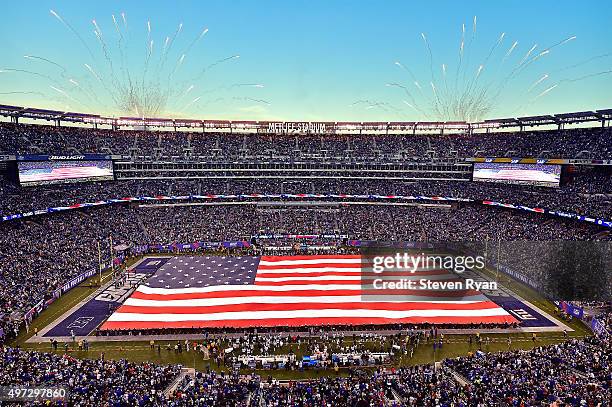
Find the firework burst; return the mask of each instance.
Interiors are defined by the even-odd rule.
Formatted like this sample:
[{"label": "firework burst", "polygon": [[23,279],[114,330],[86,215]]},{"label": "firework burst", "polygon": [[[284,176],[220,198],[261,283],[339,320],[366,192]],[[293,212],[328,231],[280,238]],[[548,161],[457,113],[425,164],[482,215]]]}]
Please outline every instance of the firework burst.
[{"label": "firework burst", "polygon": [[[422,60],[428,66],[418,71],[420,75],[415,74],[420,66],[406,64],[400,59],[392,62],[402,73],[402,79],[386,83],[386,86],[401,92],[400,108],[389,102],[370,102],[359,101],[351,105],[368,109],[377,108],[400,117],[410,117],[416,112],[426,120],[476,122],[488,117],[502,102],[507,103],[504,97],[510,88],[524,92],[521,103],[515,111],[523,109],[550,93],[564,83],[574,82],[597,76],[610,74],[609,70],[590,73],[571,73],[572,69],[584,66],[595,60],[610,57],[612,53],[602,54],[551,72],[543,72],[542,62],[578,37],[572,35],[544,47],[537,43],[523,45],[517,40],[511,40],[504,31],[492,38],[479,38],[476,15],[470,25],[462,24],[457,40],[456,54],[451,61],[437,60],[435,50],[425,32],[420,33],[418,40],[422,45]],[[564,72],[572,76],[561,76]]]},{"label": "firework burst", "polygon": [[[50,15],[68,30],[78,43],[74,45],[85,49],[89,58],[77,66],[64,66],[57,60],[45,56],[29,55],[24,56],[29,69],[1,68],[2,72],[34,76],[47,81],[50,96],[40,89],[8,92],[2,94],[44,94],[50,99],[61,101],[71,108],[101,111],[112,110],[120,114],[141,117],[153,117],[174,112],[183,114],[190,108],[196,108],[203,95],[218,92],[229,92],[239,88],[263,88],[262,84],[242,83],[223,85],[206,81],[209,71],[222,64],[230,63],[239,59],[239,55],[231,55],[204,66],[189,66],[191,53],[204,42],[209,30],[205,26],[190,39],[182,22],[170,33],[156,33],[154,21],[148,20],[138,28],[130,24],[127,16],[124,12],[104,20],[108,25],[97,19],[91,19],[92,36],[82,34],[55,10],[50,10]],[[218,100],[244,100],[270,102],[241,95],[223,97]],[[40,73],[45,68],[50,68],[49,72]]]}]

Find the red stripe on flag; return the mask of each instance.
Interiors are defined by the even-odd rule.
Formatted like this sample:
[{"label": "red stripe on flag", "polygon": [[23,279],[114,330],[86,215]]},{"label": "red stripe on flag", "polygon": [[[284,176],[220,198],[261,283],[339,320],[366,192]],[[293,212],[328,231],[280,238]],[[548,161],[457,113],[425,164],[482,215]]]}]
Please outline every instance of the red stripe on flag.
[{"label": "red stripe on flag", "polygon": [[302,269],[306,268],[309,269],[332,268],[336,268],[340,269],[345,268],[360,268],[362,263],[318,263],[314,264],[296,263],[298,264],[274,265],[259,264],[258,270],[267,270],[290,269]]},{"label": "red stripe on flag", "polygon": [[516,322],[512,316],[503,316],[445,317],[447,316],[435,317],[382,318],[354,317],[349,318],[337,317],[309,318],[300,318],[284,319],[280,318],[209,321],[132,321],[128,322],[118,321],[108,321],[103,324],[101,330],[142,329],[185,328],[241,328],[264,327],[295,327],[318,326],[347,325],[367,325],[408,324],[499,324]]},{"label": "red stripe on flag", "polygon": [[257,278],[293,277],[313,277],[336,276],[379,277],[384,275],[385,277],[392,276],[404,277],[417,276],[424,276],[445,275],[450,273],[444,270],[432,270],[430,271],[419,271],[413,273],[409,271],[401,272],[388,271],[384,273],[366,272],[357,271],[355,272],[333,271],[313,272],[290,273],[257,273]]},{"label": "red stripe on flag", "polygon": [[359,259],[362,257],[358,255],[327,255],[323,256],[307,255],[302,255],[300,256],[262,256],[260,261],[267,261],[271,262],[276,261],[285,261],[289,260],[294,261],[306,260],[329,259]]},{"label": "red stripe on flag", "polygon": [[121,313],[150,314],[209,314],[225,312],[266,311],[283,311],[335,309],[348,310],[360,309],[401,311],[420,310],[472,310],[493,309],[498,307],[494,302],[455,303],[409,302],[370,302],[366,301],[355,303],[290,303],[282,304],[258,303],[254,301],[253,303],[220,305],[214,306],[167,306],[163,307],[126,305],[121,306],[116,312]]}]

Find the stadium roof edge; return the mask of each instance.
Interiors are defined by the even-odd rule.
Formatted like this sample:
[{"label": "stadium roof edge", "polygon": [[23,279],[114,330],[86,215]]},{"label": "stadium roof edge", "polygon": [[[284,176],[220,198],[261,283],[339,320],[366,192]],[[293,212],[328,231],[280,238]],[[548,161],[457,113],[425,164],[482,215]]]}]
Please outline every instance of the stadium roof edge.
[{"label": "stadium roof edge", "polygon": [[70,122],[77,122],[95,125],[99,124],[110,125],[117,128],[122,126],[181,127],[199,127],[203,129],[230,129],[266,131],[273,132],[278,128],[282,129],[286,128],[295,131],[303,131],[327,133],[337,130],[430,130],[459,129],[481,129],[485,128],[534,126],[612,120],[612,109],[603,109],[592,111],[574,112],[513,118],[486,119],[480,122],[444,121],[419,121],[405,122],[383,121],[361,122],[335,121],[289,121],[285,122],[270,120],[229,120],[195,119],[153,118],[121,117],[105,117],[98,114],[73,112],[64,112],[55,110],[7,105],[0,105],[0,116],[7,117],[52,120]]}]

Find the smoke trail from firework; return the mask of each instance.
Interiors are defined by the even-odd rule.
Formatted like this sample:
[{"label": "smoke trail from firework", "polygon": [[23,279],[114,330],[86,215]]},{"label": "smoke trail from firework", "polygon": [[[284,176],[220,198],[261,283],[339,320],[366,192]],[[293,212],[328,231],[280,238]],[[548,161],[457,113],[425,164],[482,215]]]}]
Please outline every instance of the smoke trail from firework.
[{"label": "smoke trail from firework", "polygon": [[415,99],[414,97],[408,89],[408,88],[400,84],[396,83],[387,83],[386,86],[391,87],[397,87],[402,89],[407,96],[411,99],[412,103],[415,108],[416,109],[422,112],[418,106],[418,104]]},{"label": "smoke trail from firework", "polygon": [[539,45],[535,44],[534,44],[525,55],[518,64],[517,68],[518,67],[522,66],[528,59],[533,52],[537,47]]},{"label": "smoke trail from firework", "polygon": [[[491,100],[491,102],[497,99],[510,81],[516,78],[518,75],[526,70],[535,62],[541,58],[549,54],[552,49],[565,44],[576,39],[576,36],[571,36],[562,40],[561,40],[556,43],[533,56],[532,55],[538,45],[534,44],[512,70],[501,82],[497,90]],[[527,93],[529,93],[538,84],[534,84],[528,89]],[[540,95],[534,99],[534,101],[540,97]],[[519,107],[517,110],[521,109],[523,107]],[[547,77],[540,80],[545,80],[548,76]],[[544,94],[548,94],[549,90]]]},{"label": "smoke trail from firework", "polygon": [[183,53],[183,54],[187,55],[199,40],[209,31],[208,28],[204,28],[200,34],[199,36],[198,36],[194,39]]},{"label": "smoke trail from firework", "polygon": [[[111,15],[115,30],[118,36],[117,42],[118,42],[117,48],[120,54],[120,69],[122,74],[125,79],[127,75],[126,72],[125,61],[125,57],[123,47],[124,38],[116,18],[114,14]],[[124,13],[123,14],[124,17]]]},{"label": "smoke trail from firework", "polygon": [[108,93],[116,104],[120,104],[118,99],[115,95],[114,92],[109,89],[103,80],[89,64],[85,63],[84,66]]},{"label": "smoke trail from firework", "polygon": [[463,58],[465,46],[465,23],[462,23],[461,35],[461,39],[459,49],[459,59],[456,70],[455,75],[453,94],[457,93],[458,91],[458,83],[459,73],[461,69],[463,62]]},{"label": "smoke trail from firework", "polygon": [[66,21],[56,12],[54,10],[50,9],[50,14],[51,14],[56,18],[75,35],[87,50],[91,57],[91,58],[95,60],[94,54],[93,53],[87,44],[79,33]]},{"label": "smoke trail from firework", "polygon": [[472,87],[476,85],[480,77],[480,75],[483,69],[487,64],[495,51],[501,44],[505,36],[505,32],[502,32],[496,42],[491,48],[488,54],[484,60],[479,66],[477,73],[474,79],[469,83],[467,92],[469,93],[472,89]]},{"label": "smoke trail from firework", "polygon": [[194,85],[192,85],[188,87],[184,92],[182,96],[183,97],[187,95],[190,91],[194,89]]},{"label": "smoke trail from firework", "polygon": [[218,103],[227,99],[224,97],[220,97],[215,99],[209,100],[207,101],[202,104],[199,105],[202,106],[207,106],[212,105],[216,103]]},{"label": "smoke trail from firework", "polygon": [[[266,105],[272,105],[269,101],[263,99],[259,99],[243,96],[235,96],[230,99],[235,100],[248,101],[265,104]],[[186,110],[201,100],[202,96],[198,96],[184,106],[182,110]],[[204,105],[208,105],[220,102],[228,98],[220,97],[213,100],[210,100],[204,103]]]},{"label": "smoke trail from firework", "polygon": [[393,63],[398,66],[402,69],[409,73],[414,82],[415,80],[416,82],[416,78],[415,76],[410,69],[409,69],[401,63],[398,61],[397,61]]},{"label": "smoke trail from firework", "polygon": [[394,64],[409,73],[413,82],[414,86],[418,89],[422,97],[427,97],[422,93],[422,88],[420,84],[415,76],[410,69],[409,69],[401,63],[397,61]]},{"label": "smoke trail from firework", "polygon": [[201,96],[197,96],[199,97],[194,98],[191,102],[187,103],[182,110],[186,110],[192,105],[197,102],[201,99]]},{"label": "smoke trail from firework", "polygon": [[587,64],[595,60],[600,59],[607,57],[612,56],[612,51],[611,53],[599,54],[601,55],[594,56],[578,63],[568,66],[555,70],[551,71],[554,73],[562,72],[568,70],[576,68]]},{"label": "smoke trail from firework", "polygon": [[243,87],[249,87],[260,88],[264,88],[264,85],[262,84],[248,83],[239,83],[230,85],[229,86],[228,88]]},{"label": "smoke trail from firework", "polygon": [[49,59],[43,57],[32,55],[24,55],[25,60],[26,59],[33,60],[39,60],[53,65],[57,67],[62,70],[61,71],[60,76],[65,79],[66,77],[66,73],[67,71],[65,67]]},{"label": "smoke trail from firework", "polygon": [[553,45],[547,48],[538,54],[522,64],[519,68],[519,73],[523,71],[529,66],[536,61],[542,57],[550,53],[552,49],[565,44],[578,38],[574,35],[556,43]]},{"label": "smoke trail from firework", "polygon": [[[465,57],[465,66],[468,67],[470,66],[471,55],[474,42],[475,42],[477,31],[477,18],[476,14],[473,18],[472,26],[472,30],[470,38],[468,42],[465,46],[467,50],[467,54]],[[466,79],[467,69],[464,69],[463,73],[463,77],[462,81],[465,83]]]},{"label": "smoke trail from firework", "polygon": [[90,65],[89,66],[86,62],[84,65],[91,74],[100,82],[102,82],[101,78],[100,78]]},{"label": "smoke trail from firework", "polygon": [[202,79],[206,72],[215,67],[226,62],[240,58],[240,55],[232,55],[234,56],[227,57],[216,61],[210,64],[201,70],[201,71],[194,79],[190,80],[190,82],[194,81],[198,81]]},{"label": "smoke trail from firework", "polygon": [[548,88],[536,96],[534,100],[536,100],[545,95],[554,89],[559,85],[557,84],[554,85]]},{"label": "smoke trail from firework", "polygon": [[[424,42],[428,53],[430,68],[431,81],[430,82],[432,85],[435,80],[435,76],[433,66],[433,55],[432,50],[425,34],[422,31],[421,36]],[[439,105],[438,107],[439,100],[434,91],[434,100],[435,108],[438,112],[439,110]]]},{"label": "smoke trail from firework", "polygon": [[58,81],[49,76],[38,72],[27,70],[22,69],[6,68],[2,68],[1,67],[0,72],[11,72],[22,73],[26,74],[40,77],[48,80],[54,83],[59,86],[59,85]]},{"label": "smoke trail from firework", "polygon": [[232,98],[233,100],[252,101],[252,102],[261,103],[266,105],[270,105],[272,104],[268,101],[263,99],[259,99],[248,97],[247,97],[236,96]]},{"label": "smoke trail from firework", "polygon": [[[248,83],[236,83],[238,84],[225,85],[219,86],[205,91],[200,94],[205,95],[217,92],[222,90],[226,90],[228,91],[237,88],[251,87],[252,88],[264,88],[264,84]],[[195,89],[195,85],[192,84],[184,90],[178,99],[177,99],[176,103],[178,103],[189,93],[194,89]]]},{"label": "smoke trail from firework", "polygon": [[77,89],[82,92],[87,96],[90,97],[81,86],[80,83],[72,78],[71,78],[67,81],[70,83]]},{"label": "smoke trail from firework", "polygon": [[426,36],[422,31],[421,36],[426,46],[428,52],[429,58],[430,68],[431,78],[432,82],[434,80],[433,63],[433,56],[432,51]]},{"label": "smoke trail from firework", "polygon": [[612,73],[612,69],[607,70],[588,74],[577,78],[565,79],[560,80],[555,86],[566,82],[575,82],[580,81],[594,77],[596,77],[610,74]]},{"label": "smoke trail from firework", "polygon": [[172,48],[178,36],[181,32],[182,31],[183,23],[181,22],[178,26],[173,35],[167,42],[168,43],[165,47],[164,51],[161,56],[160,71],[163,70],[164,67],[168,58],[168,55]]},{"label": "smoke trail from firework", "polygon": [[122,38],[122,34],[120,29],[119,28],[117,21],[114,14],[111,15],[114,26],[118,35]]},{"label": "smoke trail from firework", "polygon": [[573,35],[555,44],[548,48],[548,50],[552,50],[554,48],[565,44],[576,39],[578,37],[575,35]]},{"label": "smoke trail from firework", "polygon": [[486,65],[487,63],[490,59],[496,49],[500,46],[503,41],[505,37],[506,32],[502,32],[500,35],[500,36],[497,41],[490,50],[482,65]]},{"label": "smoke trail from firework", "polygon": [[544,75],[532,84],[529,88],[527,92],[529,93],[537,86],[543,81],[547,79],[549,76],[548,74],[544,74]]},{"label": "smoke trail from firework", "polygon": [[[575,40],[578,36],[573,35],[571,36],[559,41],[540,52],[536,55],[530,58],[531,54],[535,49],[537,45],[534,45],[529,51],[523,58],[518,65],[510,74],[508,80],[514,77],[520,73],[526,70],[528,67],[541,58],[547,55],[555,48],[563,45],[571,41]],[[557,85],[555,85],[550,88],[544,91],[543,94],[538,95],[534,100],[540,97],[545,95],[553,89],[557,87]]]},{"label": "smoke trail from firework", "polygon": [[404,100],[402,102],[406,105],[410,107],[411,108],[416,110],[415,106],[408,102]]},{"label": "smoke trail from firework", "polygon": [[168,78],[169,81],[183,63],[185,59],[186,55],[187,54],[182,54],[177,61],[174,68],[170,74]]},{"label": "smoke trail from firework", "polygon": [[24,95],[36,95],[44,97],[46,97],[48,96],[41,92],[31,91],[11,91],[7,92],[0,92],[0,95],[15,95],[19,94]]},{"label": "smoke trail from firework", "polygon": [[228,61],[240,58],[240,55],[235,55],[228,57],[218,60],[204,68],[205,69],[201,72],[203,73],[207,71],[216,66]]},{"label": "smoke trail from firework", "polygon": [[50,85],[50,88],[61,94],[63,96],[73,101],[78,103],[79,102],[62,89],[56,87],[52,85]]},{"label": "smoke trail from firework", "polygon": [[117,79],[114,72],[114,67],[112,59],[110,56],[108,48],[103,36],[102,32],[95,19],[91,20],[95,28],[94,33],[98,40],[102,49],[105,59],[106,60],[110,70],[110,81],[116,88],[120,88],[120,83]]},{"label": "smoke trail from firework", "polygon": [[502,60],[502,63],[509,57],[517,46],[518,45],[518,41],[515,41],[507,52]]}]

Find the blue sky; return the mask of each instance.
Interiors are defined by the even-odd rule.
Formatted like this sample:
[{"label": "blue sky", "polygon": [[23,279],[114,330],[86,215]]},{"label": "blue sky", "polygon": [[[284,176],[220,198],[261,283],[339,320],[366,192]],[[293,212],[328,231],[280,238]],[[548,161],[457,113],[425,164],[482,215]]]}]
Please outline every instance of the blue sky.
[{"label": "blue sky", "polygon": [[[123,100],[117,89],[126,84],[127,70],[133,78],[142,78],[151,41],[153,46],[143,85],[160,93],[169,92],[159,116],[231,119],[332,120],[430,120],[464,115],[470,98],[487,110],[472,116],[490,118],[612,108],[612,74],[591,75],[612,69],[612,48],[612,8],[607,1],[591,1],[581,6],[569,1],[464,1],[307,1],[112,1],[96,2],[58,1],[25,1],[4,3],[0,37],[4,49],[0,65],[0,103],[102,113],[112,115],[131,115],[116,99]],[[161,54],[166,37],[171,37],[182,21],[183,27],[163,64]],[[92,19],[96,20],[115,72],[113,73],[95,34]],[[119,21],[119,30],[124,37],[123,64],[118,45],[119,36],[112,22],[113,13]],[[49,12],[52,8],[82,37],[93,56],[76,35]],[[466,26],[463,59],[458,71],[462,23]],[[198,80],[200,70],[219,60],[236,55],[241,56],[213,66]],[[536,47],[520,70],[506,80],[535,43]],[[178,61],[205,27],[209,31]],[[66,69],[39,59],[25,59],[26,54],[50,60]],[[577,37],[555,48],[549,47],[573,36]],[[476,32],[472,41],[473,17],[477,16]],[[127,28],[120,21],[121,11],[127,16]],[[420,33],[424,33],[431,50],[431,57]],[[84,67],[87,63],[106,85]],[[388,83],[405,85],[408,93],[399,88]],[[443,110],[454,103],[461,108]],[[516,47],[505,57],[515,41]],[[396,61],[412,72],[395,65]],[[15,68],[35,73],[17,72]]]}]

